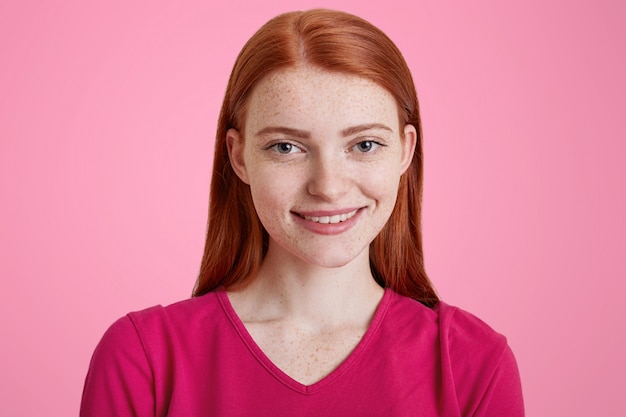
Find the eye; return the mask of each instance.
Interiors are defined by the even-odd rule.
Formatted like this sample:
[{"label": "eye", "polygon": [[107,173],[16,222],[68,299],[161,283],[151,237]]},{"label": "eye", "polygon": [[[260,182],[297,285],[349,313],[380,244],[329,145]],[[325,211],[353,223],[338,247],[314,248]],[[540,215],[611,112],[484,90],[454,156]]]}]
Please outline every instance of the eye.
[{"label": "eye", "polygon": [[365,153],[370,152],[380,146],[380,144],[374,141],[368,140],[364,141],[362,141],[356,144],[353,148],[355,150],[359,152]]},{"label": "eye", "polygon": [[296,146],[290,143],[286,142],[281,142],[273,145],[269,148],[280,154],[283,154],[298,153],[302,151]]}]

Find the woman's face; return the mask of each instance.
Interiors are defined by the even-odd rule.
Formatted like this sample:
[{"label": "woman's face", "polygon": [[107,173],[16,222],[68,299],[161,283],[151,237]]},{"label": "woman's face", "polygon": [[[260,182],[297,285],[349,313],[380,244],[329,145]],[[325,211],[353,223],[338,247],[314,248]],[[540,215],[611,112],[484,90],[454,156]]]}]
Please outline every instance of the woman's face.
[{"label": "woman's face", "polygon": [[411,162],[416,140],[416,130],[412,125],[400,126],[396,102],[389,92],[371,81],[358,77],[329,72],[308,66],[303,66],[273,73],[258,83],[248,100],[244,131],[229,130],[227,138],[231,163],[239,178],[249,185],[256,211],[269,236],[270,250],[310,264],[326,267],[344,266],[361,255],[367,257],[370,244],[388,220],[395,204],[400,177]]}]

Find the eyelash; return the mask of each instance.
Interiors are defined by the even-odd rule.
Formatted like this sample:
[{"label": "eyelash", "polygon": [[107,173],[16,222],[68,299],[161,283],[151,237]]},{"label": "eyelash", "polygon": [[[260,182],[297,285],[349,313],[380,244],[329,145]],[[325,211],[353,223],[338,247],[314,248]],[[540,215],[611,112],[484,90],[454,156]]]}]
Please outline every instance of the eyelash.
[{"label": "eyelash", "polygon": [[[381,143],[373,140],[365,140],[359,142],[352,147],[352,149],[357,150],[362,153],[370,153],[377,149],[380,146],[386,146]],[[371,148],[367,150],[360,150],[358,149],[361,144],[370,144]]]},{"label": "eyelash", "polygon": [[[266,149],[271,150],[279,154],[284,155],[303,152],[299,146],[289,142],[277,142],[267,147]],[[363,140],[353,145],[350,149],[364,154],[374,152],[378,147],[387,146],[379,142],[372,140]],[[359,147],[364,144],[369,144],[370,148],[366,150],[359,149]],[[290,148],[285,152],[278,149],[284,146],[288,146]],[[296,152],[292,152],[292,150],[296,150]]]},{"label": "eyelash", "polygon": [[[277,153],[283,155],[285,155],[293,153],[298,153],[303,151],[298,147],[298,146],[288,142],[279,142],[269,146],[267,149],[272,150]],[[278,148],[285,145],[287,145],[290,147],[290,151],[286,152],[281,152]],[[292,148],[298,150],[298,152],[291,152]]]}]

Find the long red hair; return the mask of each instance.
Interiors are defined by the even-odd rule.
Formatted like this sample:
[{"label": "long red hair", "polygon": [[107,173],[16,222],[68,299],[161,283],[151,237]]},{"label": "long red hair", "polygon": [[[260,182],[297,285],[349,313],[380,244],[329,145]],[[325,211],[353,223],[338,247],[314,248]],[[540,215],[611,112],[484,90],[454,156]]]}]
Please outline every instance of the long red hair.
[{"label": "long red hair", "polygon": [[234,128],[242,131],[245,122],[246,104],[252,90],[259,81],[272,72],[304,63],[331,71],[367,78],[390,91],[397,101],[401,127],[411,123],[418,131],[417,145],[411,165],[401,178],[395,207],[387,224],[370,246],[370,261],[372,273],[380,285],[417,300],[428,306],[436,304],[438,297],[424,270],[420,219],[423,175],[422,166],[422,136],[417,95],[409,68],[397,47],[384,33],[363,19],[343,12],[318,9],[279,15],[262,26],[244,46],[237,59],[230,77],[218,122],[210,196],[207,235],[201,267],[193,295],[200,296],[221,286],[228,288],[242,285],[255,276],[267,250],[268,236],[255,211],[249,187],[238,178],[230,165],[226,142],[227,129]]}]

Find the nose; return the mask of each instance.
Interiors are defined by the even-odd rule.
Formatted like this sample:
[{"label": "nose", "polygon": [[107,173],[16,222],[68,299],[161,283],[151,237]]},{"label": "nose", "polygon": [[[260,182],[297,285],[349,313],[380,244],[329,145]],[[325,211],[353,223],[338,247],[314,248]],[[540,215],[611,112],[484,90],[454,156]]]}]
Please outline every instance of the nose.
[{"label": "nose", "polygon": [[344,195],[347,191],[349,183],[349,172],[348,168],[340,156],[329,154],[320,154],[311,160],[310,173],[307,188],[309,194],[320,198],[326,201],[335,201]]}]

